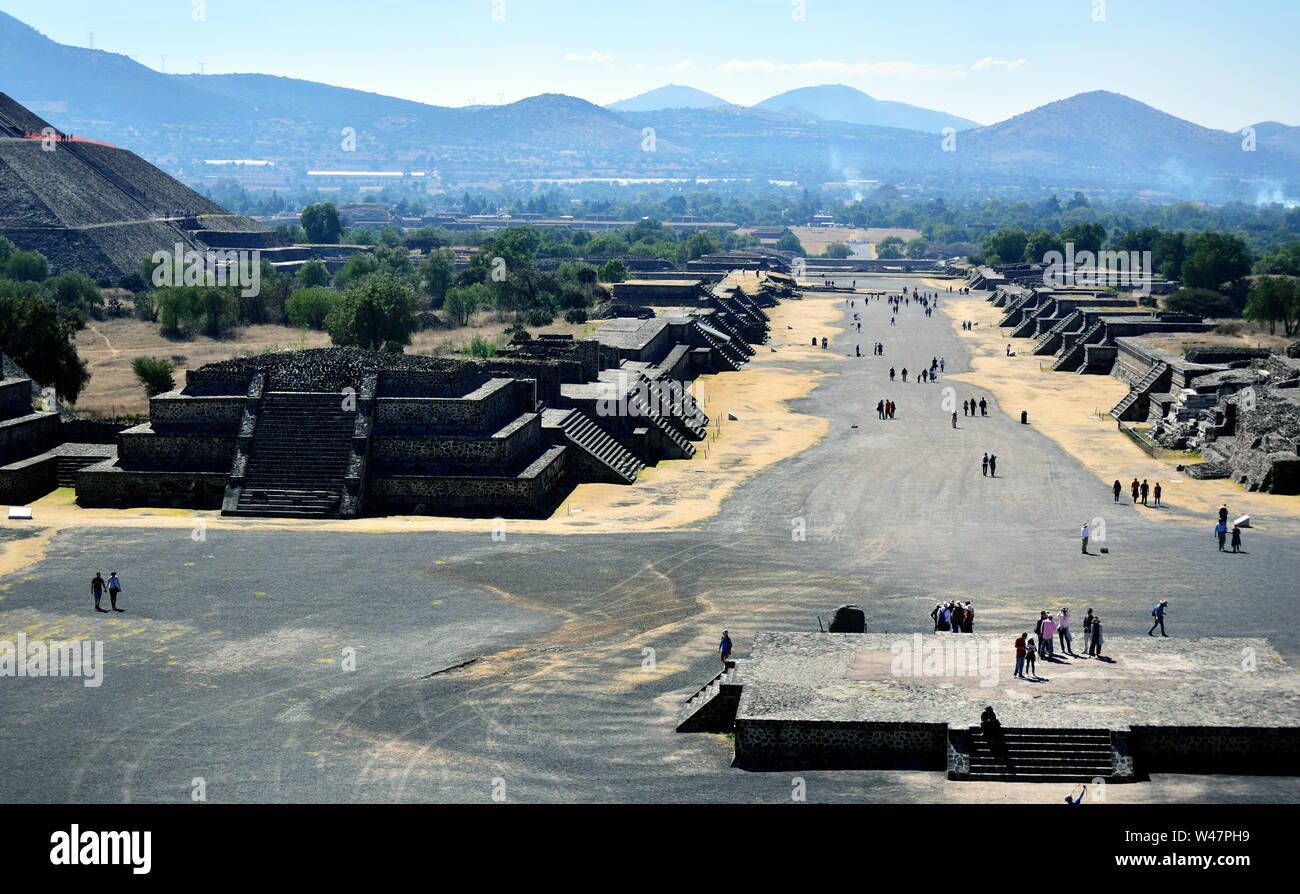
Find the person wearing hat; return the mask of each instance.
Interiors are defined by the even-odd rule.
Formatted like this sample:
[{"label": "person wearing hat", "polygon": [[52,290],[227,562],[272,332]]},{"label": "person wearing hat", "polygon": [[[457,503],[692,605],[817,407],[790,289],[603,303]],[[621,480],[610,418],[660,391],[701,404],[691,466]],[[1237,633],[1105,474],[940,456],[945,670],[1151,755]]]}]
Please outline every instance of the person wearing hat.
[{"label": "person wearing hat", "polygon": [[1151,614],[1155,621],[1147,634],[1154,637],[1154,631],[1158,625],[1162,636],[1167,636],[1164,626],[1164,622],[1168,601],[1164,600],[1154,607]]},{"label": "person wearing hat", "polygon": [[1081,532],[1082,548],[1082,553],[1085,555],[1089,554],[1088,551],[1088,547],[1090,536],[1089,524],[1086,521],[1082,526]]}]

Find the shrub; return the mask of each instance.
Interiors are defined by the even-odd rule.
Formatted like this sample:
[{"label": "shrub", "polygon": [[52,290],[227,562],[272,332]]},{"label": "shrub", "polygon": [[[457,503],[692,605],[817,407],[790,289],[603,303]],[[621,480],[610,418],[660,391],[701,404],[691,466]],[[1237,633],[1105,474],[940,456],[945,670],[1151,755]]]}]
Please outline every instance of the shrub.
[{"label": "shrub", "polygon": [[586,310],[582,309],[571,309],[565,312],[565,319],[567,323],[576,325],[580,324],[584,324],[588,322],[588,315]]},{"label": "shrub", "polygon": [[323,331],[329,314],[337,307],[341,299],[340,293],[326,287],[313,287],[295,291],[288,300],[286,307],[289,322],[296,327],[305,327]]},{"label": "shrub", "polygon": [[174,374],[175,368],[171,360],[143,356],[135,358],[132,362],[132,369],[135,376],[145,389],[147,394],[151,398],[157,395],[172,391],[175,387]]}]

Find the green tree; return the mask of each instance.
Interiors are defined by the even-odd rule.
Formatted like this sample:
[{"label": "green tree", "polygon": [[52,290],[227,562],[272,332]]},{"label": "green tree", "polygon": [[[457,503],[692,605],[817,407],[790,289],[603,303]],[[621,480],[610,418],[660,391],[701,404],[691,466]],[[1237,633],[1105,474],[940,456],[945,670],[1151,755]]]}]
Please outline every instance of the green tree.
[{"label": "green tree", "polygon": [[491,297],[487,288],[479,282],[465,287],[448,289],[443,304],[443,310],[452,323],[458,326],[466,326],[477,312],[485,306],[490,306]]},{"label": "green tree", "polygon": [[46,280],[44,287],[47,293],[63,311],[75,311],[89,316],[99,313],[105,305],[101,290],[95,282],[83,274],[69,273]]},{"label": "green tree", "polygon": [[924,258],[929,254],[930,248],[929,242],[925,239],[921,237],[910,239],[906,244],[905,251],[906,256],[910,259],[920,259]]},{"label": "green tree", "polygon": [[1041,229],[1033,232],[1029,237],[1024,250],[1024,259],[1031,263],[1043,263],[1047,254],[1054,251],[1064,254],[1064,244],[1059,234],[1045,229]]},{"label": "green tree", "polygon": [[80,316],[61,313],[54,301],[40,296],[32,286],[13,282],[0,282],[0,349],[26,370],[36,383],[44,387],[53,387],[61,399],[74,404],[91,377],[86,363],[78,357],[75,345],[75,334],[84,324]]},{"label": "green tree", "polygon": [[1223,285],[1247,276],[1250,272],[1252,261],[1247,245],[1241,238],[1230,234],[1217,232],[1206,232],[1192,234],[1187,241],[1187,253],[1181,269],[1183,283],[1190,288],[1218,289]]},{"label": "green tree", "polygon": [[900,237],[894,236],[888,236],[883,239],[876,245],[875,254],[878,259],[900,259],[904,257],[904,251],[907,244]]},{"label": "green tree", "polygon": [[418,303],[413,289],[408,282],[389,273],[379,273],[348,288],[339,304],[327,319],[326,325],[334,345],[360,347],[365,349],[399,352],[410,343],[417,326],[416,314]]},{"label": "green tree", "polygon": [[1189,289],[1185,288],[1165,298],[1165,309],[1173,312],[1193,314],[1208,318],[1218,318],[1235,317],[1238,313],[1237,308],[1228,297],[1210,289]]},{"label": "green tree", "polygon": [[304,264],[297,274],[297,284],[299,288],[306,289],[330,285],[331,278],[326,265],[318,259],[311,259]]},{"label": "green tree", "polygon": [[801,257],[805,255],[805,250],[801,242],[795,234],[791,232],[786,232],[777,240],[776,249],[780,251],[793,253]]},{"label": "green tree", "polygon": [[1297,326],[1297,320],[1300,316],[1300,280],[1277,276],[1263,276],[1258,279],[1249,291],[1244,313],[1245,318],[1260,325],[1268,324],[1270,333],[1275,335],[1278,322],[1283,324],[1285,336],[1290,337]]},{"label": "green tree", "polygon": [[1063,229],[1060,234],[1061,241],[1066,244],[1073,243],[1076,254],[1086,251],[1096,253],[1100,251],[1106,238],[1106,230],[1104,226],[1098,223],[1079,223]]},{"label": "green tree", "polygon": [[349,257],[344,265],[334,276],[333,283],[336,288],[345,289],[354,284],[377,273],[380,268],[380,262],[374,254],[367,252],[358,252]]},{"label": "green tree", "polygon": [[1029,236],[1023,229],[1017,227],[1001,229],[987,235],[983,241],[981,251],[985,263],[992,265],[1021,263],[1024,258]]},{"label": "green tree", "polygon": [[329,316],[339,304],[342,297],[341,293],[327,287],[318,287],[296,290],[288,300],[286,307],[287,318],[290,324],[297,327],[305,327],[317,330],[324,330]]},{"label": "green tree", "polygon": [[308,205],[302,213],[300,220],[309,241],[314,244],[338,244],[342,230],[337,207],[331,202]]},{"label": "green tree", "polygon": [[147,396],[151,398],[159,394],[167,393],[175,389],[174,371],[175,367],[171,360],[143,356],[135,358],[132,362],[132,370],[136,378],[145,389]]},{"label": "green tree", "polygon": [[455,266],[454,253],[447,249],[438,249],[430,252],[421,264],[419,273],[420,279],[426,292],[432,299],[434,307],[441,307],[454,278]]},{"label": "green tree", "polygon": [[610,283],[618,283],[626,281],[628,277],[628,270],[621,258],[612,258],[600,267],[599,278],[601,282]]},{"label": "green tree", "polygon": [[5,264],[4,269],[4,276],[15,281],[44,282],[49,276],[49,268],[48,261],[37,252],[21,251],[11,255]]},{"label": "green tree", "polygon": [[852,249],[846,242],[833,242],[829,243],[825,251],[825,257],[833,259],[846,259],[852,256]]}]

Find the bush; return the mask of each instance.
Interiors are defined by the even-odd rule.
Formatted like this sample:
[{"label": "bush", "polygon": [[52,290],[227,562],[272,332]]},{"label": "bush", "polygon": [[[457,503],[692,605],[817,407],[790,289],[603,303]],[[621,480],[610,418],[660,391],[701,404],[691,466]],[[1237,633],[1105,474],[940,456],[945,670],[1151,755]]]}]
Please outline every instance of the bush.
[{"label": "bush", "polygon": [[1165,299],[1165,309],[1174,312],[1193,314],[1208,318],[1216,318],[1235,317],[1239,315],[1238,308],[1229,298],[1215,291],[1207,289],[1183,289]]},{"label": "bush", "polygon": [[534,308],[529,311],[527,315],[527,324],[534,327],[545,327],[551,325],[554,321],[554,315],[552,311],[547,308]]},{"label": "bush", "polygon": [[174,375],[175,368],[171,360],[143,356],[135,358],[132,362],[132,369],[138,381],[142,384],[150,398],[174,390],[175,386]]},{"label": "bush", "polygon": [[486,339],[480,335],[475,335],[468,344],[463,348],[463,353],[476,358],[483,359],[489,359],[496,356],[499,349],[496,342]]},{"label": "bush", "polygon": [[589,318],[586,310],[582,309],[569,309],[565,314],[565,319],[567,323],[577,325],[587,323]]},{"label": "bush", "polygon": [[7,278],[18,281],[44,282],[49,276],[49,266],[47,260],[37,252],[17,252],[10,257],[4,267],[4,274]]},{"label": "bush", "polygon": [[305,289],[329,285],[331,278],[326,265],[318,259],[313,259],[306,262],[297,274],[297,285],[301,288]]},{"label": "bush", "polygon": [[309,328],[324,331],[326,324],[326,320],[338,305],[341,299],[341,294],[329,288],[319,287],[296,290],[288,300],[286,307],[288,320],[293,326]]}]

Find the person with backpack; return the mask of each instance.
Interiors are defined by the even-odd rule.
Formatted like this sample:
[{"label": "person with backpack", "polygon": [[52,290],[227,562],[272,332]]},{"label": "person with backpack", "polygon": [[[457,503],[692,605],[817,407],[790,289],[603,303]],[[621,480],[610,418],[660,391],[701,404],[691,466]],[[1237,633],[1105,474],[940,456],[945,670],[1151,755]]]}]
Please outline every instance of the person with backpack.
[{"label": "person with backpack", "polygon": [[1154,636],[1154,631],[1158,625],[1162,636],[1167,636],[1165,630],[1164,621],[1168,603],[1166,599],[1157,604],[1151,612],[1151,616],[1156,619],[1152,626],[1148,632],[1148,636]]}]

